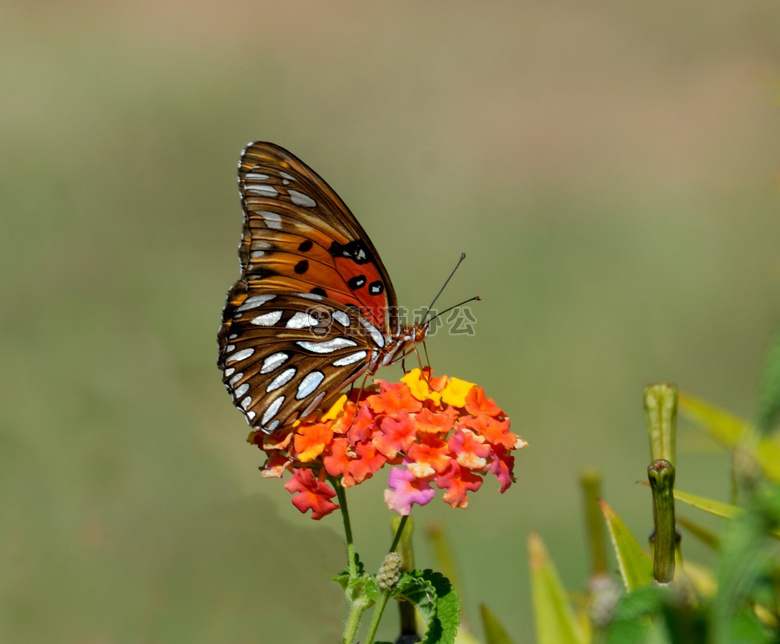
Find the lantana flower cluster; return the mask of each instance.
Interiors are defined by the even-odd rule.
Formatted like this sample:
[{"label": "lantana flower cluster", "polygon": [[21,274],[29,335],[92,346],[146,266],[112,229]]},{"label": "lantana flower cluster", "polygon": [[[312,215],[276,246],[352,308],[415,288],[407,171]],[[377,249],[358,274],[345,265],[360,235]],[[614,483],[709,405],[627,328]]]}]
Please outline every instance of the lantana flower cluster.
[{"label": "lantana flower cluster", "polygon": [[443,500],[454,508],[467,508],[468,493],[480,489],[485,475],[494,474],[498,480],[502,494],[514,481],[512,451],[528,446],[524,440],[510,431],[510,420],[480,386],[455,378],[433,377],[429,369],[416,369],[406,374],[397,384],[376,379],[374,387],[342,396],[330,409],[271,435],[253,431],[248,440],[266,453],[268,459],[262,470],[265,477],[281,477],[286,470],[294,474],[284,487],[294,496],[292,502],[301,512],[312,511],[312,518],[318,520],[340,507],[333,500],[336,494],[327,477],[339,478],[344,489],[362,483],[386,465],[391,466],[384,498],[389,508],[402,515],[410,514],[412,504],[425,505],[433,499],[437,488],[444,491]]}]

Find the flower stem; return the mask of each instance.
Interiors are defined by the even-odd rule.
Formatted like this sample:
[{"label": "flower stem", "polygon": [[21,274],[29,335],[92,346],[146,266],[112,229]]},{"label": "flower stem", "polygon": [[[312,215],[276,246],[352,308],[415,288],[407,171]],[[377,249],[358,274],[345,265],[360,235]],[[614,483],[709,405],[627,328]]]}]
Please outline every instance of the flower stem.
[{"label": "flower stem", "polygon": [[374,642],[375,635],[385,607],[389,598],[390,592],[389,590],[387,591],[382,591],[377,600],[367,634],[366,639],[366,643],[371,644]]},{"label": "flower stem", "polygon": [[393,552],[397,551],[398,544],[400,540],[407,522],[409,515],[405,515],[401,517],[391,546],[388,552]]},{"label": "flower stem", "polygon": [[371,602],[364,596],[358,598],[350,604],[350,609],[349,614],[344,632],[343,644],[353,644],[363,614]]},{"label": "flower stem", "polygon": [[355,558],[355,551],[353,538],[347,503],[346,493],[338,477],[328,477],[330,480],[336,492],[340,507],[344,526],[347,551],[349,576],[351,580],[357,577],[357,568]]}]

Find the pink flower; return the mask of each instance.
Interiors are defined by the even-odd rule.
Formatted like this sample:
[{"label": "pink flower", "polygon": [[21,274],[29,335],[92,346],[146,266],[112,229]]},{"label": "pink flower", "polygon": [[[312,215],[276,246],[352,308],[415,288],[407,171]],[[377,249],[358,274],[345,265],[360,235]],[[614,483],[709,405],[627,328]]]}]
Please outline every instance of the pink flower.
[{"label": "pink flower", "polygon": [[430,478],[418,478],[406,469],[395,467],[391,470],[388,482],[389,490],[384,491],[384,500],[390,509],[402,515],[409,515],[411,511],[411,504],[416,503],[422,507],[431,501],[435,494],[435,490],[430,487]]}]

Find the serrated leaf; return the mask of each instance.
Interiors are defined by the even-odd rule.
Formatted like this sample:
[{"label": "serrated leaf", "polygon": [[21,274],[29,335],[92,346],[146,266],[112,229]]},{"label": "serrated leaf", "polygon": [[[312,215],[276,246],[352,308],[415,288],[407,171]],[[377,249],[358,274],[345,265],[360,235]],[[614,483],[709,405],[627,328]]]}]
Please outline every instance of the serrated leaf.
[{"label": "serrated leaf", "polygon": [[460,621],[460,613],[458,597],[448,579],[439,573],[427,569],[422,571],[417,570],[403,574],[391,596],[400,600],[408,601],[416,607],[428,627],[421,644],[453,644]]},{"label": "serrated leaf", "polygon": [[485,604],[480,604],[480,611],[486,640],[486,644],[513,644],[512,640],[509,636],[507,632],[491,610]]},{"label": "serrated leaf", "polygon": [[584,644],[584,637],[574,612],[568,600],[567,594],[539,536],[535,533],[530,533],[528,539],[528,546],[531,575],[532,593],[536,630],[537,644]]},{"label": "serrated leaf", "polygon": [[653,564],[645,553],[636,539],[623,522],[603,499],[600,504],[605,519],[626,592],[631,592],[649,585],[653,582]]}]

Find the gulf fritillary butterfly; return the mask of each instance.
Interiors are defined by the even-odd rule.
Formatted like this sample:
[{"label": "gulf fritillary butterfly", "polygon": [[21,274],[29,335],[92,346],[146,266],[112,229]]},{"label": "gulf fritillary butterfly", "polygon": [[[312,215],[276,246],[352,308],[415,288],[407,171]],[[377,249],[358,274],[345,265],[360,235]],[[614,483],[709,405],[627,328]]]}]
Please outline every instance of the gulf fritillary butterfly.
[{"label": "gulf fritillary butterfly", "polygon": [[399,318],[396,295],[387,272],[368,235],[336,193],[313,170],[285,149],[267,142],[255,142],[243,149],[238,167],[239,192],[244,212],[243,236],[239,248],[241,276],[228,293],[218,338],[219,352],[218,365],[223,372],[223,380],[237,408],[243,412],[249,425],[269,434],[311,414],[324,401],[364,373],[373,374],[380,367],[400,360],[411,345],[425,340],[430,321],[403,326]]}]

